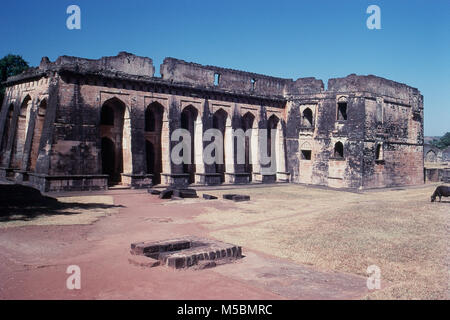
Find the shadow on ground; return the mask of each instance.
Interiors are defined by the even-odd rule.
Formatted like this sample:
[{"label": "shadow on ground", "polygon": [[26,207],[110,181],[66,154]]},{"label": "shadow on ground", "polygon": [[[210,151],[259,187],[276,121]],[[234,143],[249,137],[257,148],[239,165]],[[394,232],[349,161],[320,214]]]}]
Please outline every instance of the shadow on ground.
[{"label": "shadow on ground", "polygon": [[[124,207],[119,205],[111,205],[100,203],[77,203],[61,202],[54,198],[44,196],[37,190],[33,188],[21,185],[0,185],[0,222],[11,221],[30,221],[40,216],[61,215],[74,215],[83,213],[83,210],[117,208]],[[76,212],[78,208],[80,211]]]}]

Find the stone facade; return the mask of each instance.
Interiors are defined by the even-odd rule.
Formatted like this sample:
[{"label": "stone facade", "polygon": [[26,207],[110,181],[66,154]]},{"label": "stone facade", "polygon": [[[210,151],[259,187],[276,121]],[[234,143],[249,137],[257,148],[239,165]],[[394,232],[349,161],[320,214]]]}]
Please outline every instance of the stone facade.
[{"label": "stone facade", "polygon": [[[151,59],[122,52],[117,56],[93,60],[63,56],[52,62],[43,57],[40,66],[8,79],[6,93],[0,114],[1,160],[0,174],[2,178],[32,185],[44,191],[107,189],[108,185],[119,184],[135,187],[147,187],[153,184],[203,184],[210,185],[224,183],[293,182],[343,188],[368,188],[407,185],[423,183],[423,98],[417,89],[380,77],[350,75],[344,78],[330,79],[326,91],[322,81],[314,78],[301,78],[296,81],[212,66],[205,66],[167,57],[161,66],[161,77],[154,77],[155,68]],[[171,151],[178,141],[171,141],[172,133],[180,127],[191,132],[192,157],[194,164],[176,164],[171,161]],[[224,164],[206,164],[203,160],[203,151],[209,142],[203,141],[203,134],[212,127],[223,132]],[[260,159],[260,141],[267,128],[274,129],[275,135],[270,134],[269,141],[274,141],[276,172],[265,174]],[[253,129],[245,142],[245,164],[237,163],[232,129]]]}]

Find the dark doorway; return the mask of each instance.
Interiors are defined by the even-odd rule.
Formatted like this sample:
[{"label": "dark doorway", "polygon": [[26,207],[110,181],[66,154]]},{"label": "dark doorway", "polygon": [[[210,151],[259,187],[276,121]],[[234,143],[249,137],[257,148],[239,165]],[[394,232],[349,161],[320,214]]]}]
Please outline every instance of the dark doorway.
[{"label": "dark doorway", "polygon": [[149,105],[145,111],[145,130],[144,135],[146,142],[146,155],[147,173],[153,174],[153,185],[161,184],[162,163],[162,155],[161,138],[163,122],[164,107],[159,102],[154,102]]},{"label": "dark doorway", "polygon": [[272,130],[277,130],[279,119],[274,115],[273,115],[268,119],[267,130],[267,148],[268,156],[271,157],[272,155],[272,140],[273,140],[277,137],[272,135]]},{"label": "dark doorway", "polygon": [[156,162],[156,154],[154,146],[150,141],[146,140],[146,159],[147,173],[153,175],[153,183],[154,185],[162,183],[161,182],[161,168],[159,167],[159,163]]},{"label": "dark doorway", "polygon": [[117,176],[115,158],[115,146],[112,140],[108,138],[104,137],[101,141],[101,147],[102,169],[102,173],[109,176],[108,182],[110,186],[116,184],[121,180]]}]

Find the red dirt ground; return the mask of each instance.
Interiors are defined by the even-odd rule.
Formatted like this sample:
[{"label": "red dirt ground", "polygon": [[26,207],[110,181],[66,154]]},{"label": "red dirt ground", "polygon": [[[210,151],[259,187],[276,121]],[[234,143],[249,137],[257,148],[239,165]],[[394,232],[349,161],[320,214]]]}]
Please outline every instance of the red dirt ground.
[{"label": "red dirt ground", "polygon": [[[91,225],[51,226],[34,226],[0,229],[0,299],[185,299],[190,300],[213,299],[304,299],[357,298],[366,294],[365,279],[351,275],[329,274],[319,272],[257,252],[251,252],[243,248],[245,258],[235,263],[199,271],[188,270],[176,271],[163,267],[147,269],[132,265],[128,262],[130,243],[147,240],[161,240],[190,235],[209,237],[207,230],[191,219],[200,213],[206,205],[219,205],[210,201],[186,205],[182,202],[165,206],[160,204],[165,201],[141,191],[122,190],[105,193],[113,196],[115,205],[122,205],[118,213],[101,219]],[[78,265],[81,269],[81,290],[67,290],[66,285],[66,270],[69,265]],[[153,218],[165,218],[167,222],[158,222]]]}]

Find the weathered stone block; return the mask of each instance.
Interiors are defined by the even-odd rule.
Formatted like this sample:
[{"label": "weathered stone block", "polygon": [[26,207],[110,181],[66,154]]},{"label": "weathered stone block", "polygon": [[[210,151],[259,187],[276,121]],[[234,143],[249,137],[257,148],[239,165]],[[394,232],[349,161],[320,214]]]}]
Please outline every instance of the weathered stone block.
[{"label": "weathered stone block", "polygon": [[203,194],[203,198],[206,200],[214,200],[218,199],[218,197],[211,195],[207,194]]},{"label": "weathered stone block", "polygon": [[173,190],[171,189],[167,189],[160,192],[162,193],[159,194],[159,198],[162,199],[171,199],[171,198],[173,194]]},{"label": "weathered stone block", "polygon": [[236,201],[234,202],[250,201],[250,196],[246,195],[232,194],[224,194],[223,197],[224,199],[229,200]]}]

